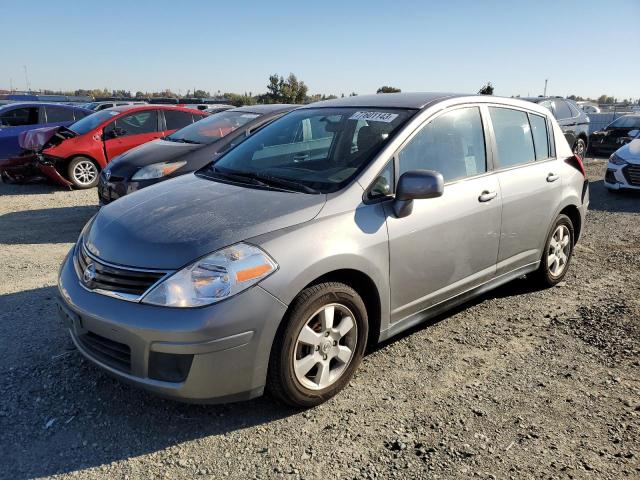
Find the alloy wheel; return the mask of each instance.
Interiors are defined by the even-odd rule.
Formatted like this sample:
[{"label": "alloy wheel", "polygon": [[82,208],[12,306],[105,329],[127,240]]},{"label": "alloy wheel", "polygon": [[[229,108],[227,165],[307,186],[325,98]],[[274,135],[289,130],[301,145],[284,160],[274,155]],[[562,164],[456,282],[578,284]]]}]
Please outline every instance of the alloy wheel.
[{"label": "alloy wheel", "polygon": [[554,232],[550,240],[547,255],[547,264],[550,274],[555,277],[559,277],[564,271],[568,263],[571,251],[570,232],[566,225],[559,225]]},{"label": "alloy wheel", "polygon": [[294,351],[293,368],[297,380],[306,388],[312,390],[322,390],[336,382],[346,370],[354,355],[357,342],[357,326],[352,312],[344,305],[337,303],[332,303],[324,306],[311,315],[298,334]]},{"label": "alloy wheel", "polygon": [[95,165],[92,161],[88,160],[83,160],[76,164],[73,170],[73,176],[75,181],[80,185],[90,185],[94,182],[97,177],[98,173],[97,169]]}]

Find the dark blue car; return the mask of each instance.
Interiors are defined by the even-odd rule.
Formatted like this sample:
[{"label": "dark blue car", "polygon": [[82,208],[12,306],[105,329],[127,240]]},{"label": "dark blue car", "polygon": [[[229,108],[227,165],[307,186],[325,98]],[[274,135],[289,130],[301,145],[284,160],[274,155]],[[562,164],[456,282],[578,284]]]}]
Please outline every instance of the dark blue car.
[{"label": "dark blue car", "polygon": [[19,137],[22,132],[46,126],[67,126],[82,118],[95,112],[76,106],[54,103],[30,102],[22,102],[18,103],[12,103],[0,106],[0,159],[13,157],[21,152],[18,142]]}]

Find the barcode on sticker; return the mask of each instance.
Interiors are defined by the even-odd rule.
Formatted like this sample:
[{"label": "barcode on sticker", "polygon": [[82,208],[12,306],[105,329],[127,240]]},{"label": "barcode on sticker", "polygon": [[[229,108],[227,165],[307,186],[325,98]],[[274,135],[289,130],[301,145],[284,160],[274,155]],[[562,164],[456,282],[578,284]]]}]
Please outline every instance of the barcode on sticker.
[{"label": "barcode on sticker", "polygon": [[398,114],[388,113],[386,112],[364,111],[353,113],[353,115],[348,119],[353,120],[359,120],[374,121],[388,123],[392,122],[396,118],[398,117]]}]

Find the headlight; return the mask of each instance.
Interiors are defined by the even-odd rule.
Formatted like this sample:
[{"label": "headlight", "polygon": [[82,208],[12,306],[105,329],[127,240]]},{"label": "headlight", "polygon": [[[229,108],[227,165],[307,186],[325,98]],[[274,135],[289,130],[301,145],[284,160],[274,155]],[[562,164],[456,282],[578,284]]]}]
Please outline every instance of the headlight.
[{"label": "headlight", "polygon": [[132,180],[145,180],[159,178],[169,175],[186,164],[186,161],[179,161],[177,162],[161,162],[145,166],[139,170],[133,175]]},{"label": "headlight", "polygon": [[203,258],[175,273],[154,288],[142,299],[142,303],[174,307],[197,307],[214,303],[237,294],[257,283],[276,270],[277,264],[267,254],[257,247],[242,242],[215,252]]},{"label": "headlight", "polygon": [[623,159],[616,154],[615,153],[611,155],[609,159],[609,162],[615,165],[621,166],[622,165],[626,165],[628,162]]}]

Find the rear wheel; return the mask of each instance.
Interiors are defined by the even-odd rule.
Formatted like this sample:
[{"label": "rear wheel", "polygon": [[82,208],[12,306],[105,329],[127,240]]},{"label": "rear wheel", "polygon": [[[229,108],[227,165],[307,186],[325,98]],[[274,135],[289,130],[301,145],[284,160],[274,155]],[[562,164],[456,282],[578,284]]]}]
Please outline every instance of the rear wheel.
[{"label": "rear wheel", "polygon": [[99,172],[97,164],[91,159],[86,157],[74,157],[69,163],[67,169],[68,178],[76,188],[85,189],[95,187],[98,182],[98,174]]},{"label": "rear wheel", "polygon": [[332,397],[348,384],[363,356],[368,334],[368,320],[365,306],[360,296],[350,287],[342,283],[328,282],[307,288],[295,299],[288,317],[280,328],[272,349],[267,384],[268,391],[282,401],[294,406],[311,407],[319,404]]},{"label": "rear wheel", "polygon": [[584,157],[586,153],[587,147],[585,140],[581,138],[578,138],[574,145],[573,149],[573,153],[578,155],[582,158]]},{"label": "rear wheel", "polygon": [[574,242],[574,230],[572,222],[568,216],[561,214],[557,218],[553,228],[546,242],[538,271],[536,273],[539,281],[545,286],[553,286],[559,283],[563,279],[567,272],[572,257]]}]

